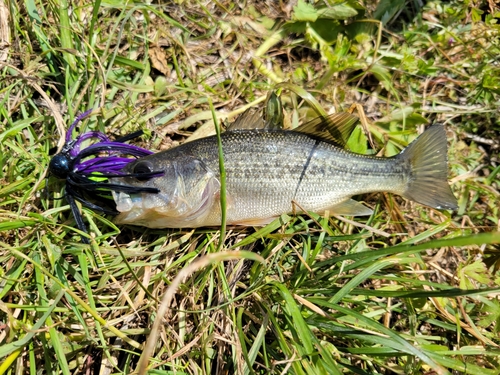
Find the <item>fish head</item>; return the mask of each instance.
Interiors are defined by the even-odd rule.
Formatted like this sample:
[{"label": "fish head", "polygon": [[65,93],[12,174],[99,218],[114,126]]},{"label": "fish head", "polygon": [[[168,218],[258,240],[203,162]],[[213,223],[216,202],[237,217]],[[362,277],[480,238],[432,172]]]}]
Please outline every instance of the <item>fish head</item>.
[{"label": "fish head", "polygon": [[139,193],[134,193],[119,191],[113,191],[113,195],[119,215],[115,219],[115,223],[146,226],[152,228],[171,228],[194,227],[205,218],[219,201],[218,196],[220,189],[220,183],[215,173],[210,170],[203,161],[189,156],[167,160],[161,153],[140,158],[126,166],[122,172],[134,176],[120,177],[110,179],[112,184],[136,188],[150,188],[157,189],[158,193],[143,192]]}]

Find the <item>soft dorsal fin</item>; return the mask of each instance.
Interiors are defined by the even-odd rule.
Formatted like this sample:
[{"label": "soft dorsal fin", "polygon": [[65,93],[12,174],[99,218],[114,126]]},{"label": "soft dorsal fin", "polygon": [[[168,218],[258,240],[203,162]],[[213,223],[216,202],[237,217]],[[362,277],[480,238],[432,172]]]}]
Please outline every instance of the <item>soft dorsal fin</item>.
[{"label": "soft dorsal fin", "polygon": [[340,147],[344,148],[350,135],[359,119],[355,115],[343,112],[341,113],[337,113],[324,117],[322,116],[312,120],[292,130],[294,131],[308,134],[330,142]]},{"label": "soft dorsal fin", "polygon": [[249,108],[238,117],[233,123],[229,125],[226,131],[245,130],[264,129],[266,124],[259,110],[253,108]]}]

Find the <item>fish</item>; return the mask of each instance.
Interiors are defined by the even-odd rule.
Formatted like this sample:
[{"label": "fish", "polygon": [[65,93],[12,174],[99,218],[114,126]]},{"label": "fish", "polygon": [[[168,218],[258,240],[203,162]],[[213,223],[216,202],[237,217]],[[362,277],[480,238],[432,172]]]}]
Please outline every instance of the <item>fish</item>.
[{"label": "fish", "polygon": [[[371,215],[374,211],[351,197],[374,192],[388,192],[436,209],[445,210],[457,210],[457,201],[447,181],[447,139],[443,124],[433,124],[397,155],[389,158],[357,154],[345,149],[347,139],[358,119],[349,113],[337,113],[329,116],[320,117],[293,130],[264,127],[250,123],[245,128],[241,125],[245,121],[238,121],[236,129],[229,128],[220,135],[225,172],[226,224],[237,226],[263,226],[284,214],[306,211],[354,216]],[[221,178],[217,135],[184,143],[174,148],[139,158],[125,166],[122,171],[124,177],[110,179],[111,184],[127,186],[128,190],[112,192],[118,214],[115,218],[115,224],[126,224],[156,228],[191,228],[220,226],[222,214],[221,203]],[[158,193],[141,192],[133,194],[133,189],[156,189]]]}]

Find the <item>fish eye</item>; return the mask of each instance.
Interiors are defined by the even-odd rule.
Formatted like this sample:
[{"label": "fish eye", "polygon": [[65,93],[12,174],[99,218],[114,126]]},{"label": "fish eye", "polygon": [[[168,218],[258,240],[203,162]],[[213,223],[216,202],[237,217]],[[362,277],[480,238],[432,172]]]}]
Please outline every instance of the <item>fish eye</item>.
[{"label": "fish eye", "polygon": [[[136,163],[133,168],[133,173],[139,176],[135,176],[137,180],[142,181],[148,180],[152,177],[151,174],[154,170],[153,164],[150,161],[144,160]],[[146,176],[141,177],[140,174],[145,174]]]},{"label": "fish eye", "polygon": [[49,166],[49,172],[58,178],[62,179],[66,179],[70,172],[70,168],[71,160],[69,156],[61,153],[54,155],[50,161]]}]

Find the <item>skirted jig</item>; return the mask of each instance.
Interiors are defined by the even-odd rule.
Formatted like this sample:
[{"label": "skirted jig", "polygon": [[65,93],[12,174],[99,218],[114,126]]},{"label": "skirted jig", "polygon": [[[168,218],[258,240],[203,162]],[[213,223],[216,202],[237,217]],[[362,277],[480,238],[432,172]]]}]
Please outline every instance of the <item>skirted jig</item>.
[{"label": "skirted jig", "polygon": [[[138,177],[137,173],[128,174],[121,171],[129,163],[141,157],[154,153],[143,148],[124,143],[139,136],[144,132],[139,131],[112,141],[102,132],[91,131],[78,135],[74,140],[72,135],[78,123],[93,111],[89,110],[76,117],[66,134],[66,141],[61,151],[52,158],[49,164],[49,172],[54,176],[65,181],[65,197],[69,204],[78,228],[84,232],[88,231],[75,201],[79,201],[88,208],[108,214],[116,215],[118,211],[104,207],[98,204],[112,198],[111,191],[123,192],[131,194],[144,193],[158,193],[159,189],[147,187],[138,187],[111,183],[107,180],[112,177]],[[164,172],[145,171],[139,175],[143,178],[161,176]],[[83,142],[92,141],[96,142],[82,148]],[[85,243],[90,243],[84,236],[81,240]]]}]

